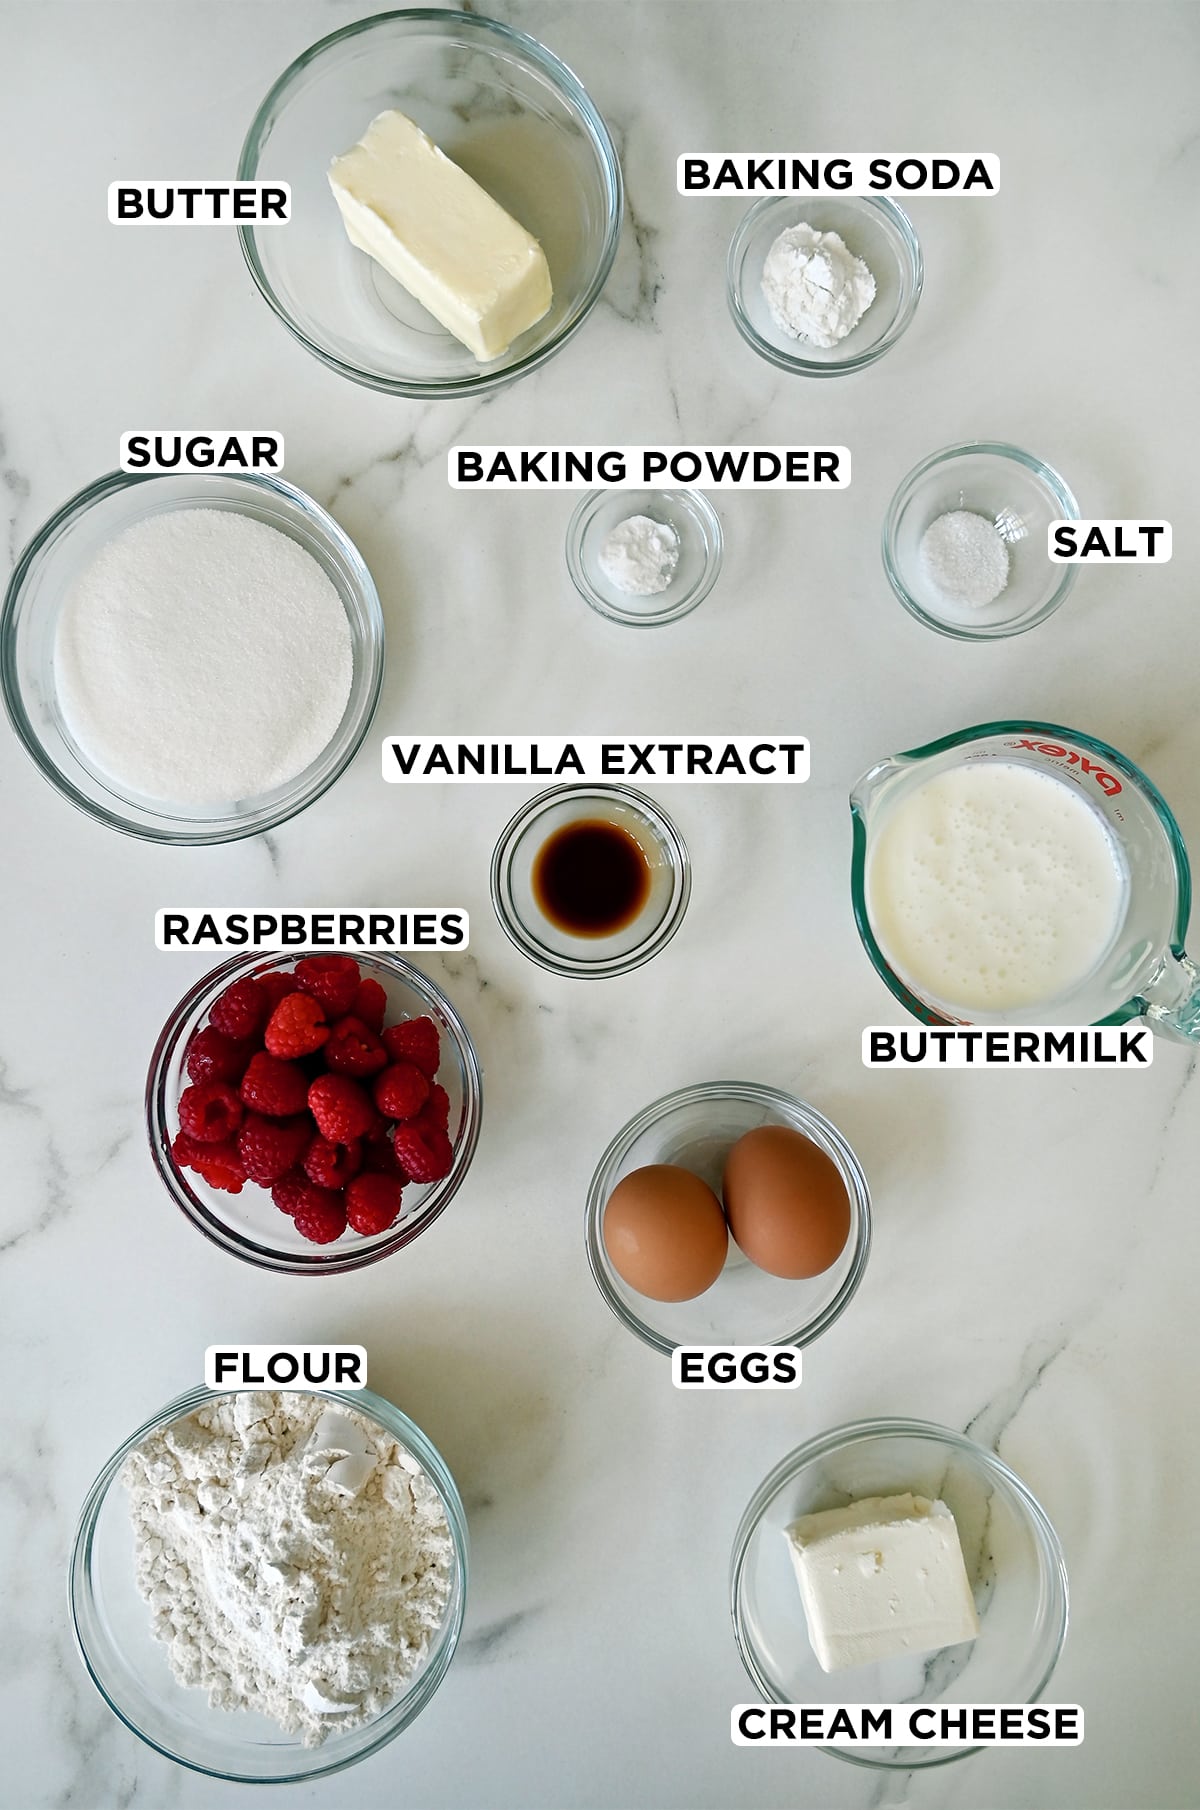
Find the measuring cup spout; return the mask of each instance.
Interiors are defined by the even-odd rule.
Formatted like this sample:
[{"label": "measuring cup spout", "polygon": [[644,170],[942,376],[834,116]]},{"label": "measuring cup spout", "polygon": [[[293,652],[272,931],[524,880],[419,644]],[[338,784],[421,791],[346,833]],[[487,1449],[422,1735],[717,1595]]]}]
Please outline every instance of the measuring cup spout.
[{"label": "measuring cup spout", "polygon": [[1170,951],[1163,959],[1144,992],[1146,1018],[1156,1032],[1183,1042],[1200,1042],[1200,968],[1183,952]]},{"label": "measuring cup spout", "polygon": [[852,787],[850,797],[851,809],[861,818],[865,819],[879,794],[887,783],[910,763],[896,757],[887,757],[866,771]]}]

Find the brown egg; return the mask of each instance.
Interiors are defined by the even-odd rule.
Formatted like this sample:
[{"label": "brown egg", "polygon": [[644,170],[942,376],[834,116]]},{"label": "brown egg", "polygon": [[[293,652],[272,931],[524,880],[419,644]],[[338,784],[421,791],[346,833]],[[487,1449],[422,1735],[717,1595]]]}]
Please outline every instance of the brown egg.
[{"label": "brown egg", "polygon": [[602,1229],[605,1247],[616,1272],[639,1294],[658,1301],[677,1302],[691,1299],[708,1290],[722,1270],[728,1250],[728,1232],[721,1205],[713,1191],[693,1173],[674,1165],[660,1164],[639,1168],[623,1178],[612,1191],[605,1206]]},{"label": "brown egg", "polygon": [[834,1162],[811,1140],[790,1127],[769,1124],[742,1135],[730,1151],[724,1168],[723,1197],[730,1230],[738,1246],[753,1263],[774,1276],[791,1279],[810,1278],[832,1266],[844,1248],[850,1231],[851,1207],[846,1188]]}]

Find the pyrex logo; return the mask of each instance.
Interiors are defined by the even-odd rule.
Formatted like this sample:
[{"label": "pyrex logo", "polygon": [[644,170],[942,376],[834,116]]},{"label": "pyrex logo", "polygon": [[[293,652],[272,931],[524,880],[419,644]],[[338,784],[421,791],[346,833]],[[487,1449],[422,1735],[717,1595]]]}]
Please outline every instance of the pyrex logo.
[{"label": "pyrex logo", "polygon": [[1091,776],[1106,795],[1113,797],[1122,791],[1122,781],[1076,750],[1057,743],[1021,739],[1006,745],[1016,748],[1036,752],[1054,759],[1065,759],[1069,764],[1078,766],[1081,772]]}]

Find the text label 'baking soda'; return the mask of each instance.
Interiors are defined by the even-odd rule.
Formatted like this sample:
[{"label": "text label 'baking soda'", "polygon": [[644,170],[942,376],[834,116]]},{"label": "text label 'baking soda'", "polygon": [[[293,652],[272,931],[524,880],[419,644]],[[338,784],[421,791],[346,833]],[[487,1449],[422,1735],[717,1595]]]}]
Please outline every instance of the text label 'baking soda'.
[{"label": "text label 'baking soda'", "polygon": [[570,490],[600,486],[614,489],[661,488],[681,484],[706,490],[743,489],[846,489],[851,482],[851,456],[847,447],[653,446],[604,447],[600,446],[458,446],[451,447],[448,457],[448,477],[451,487],[463,489],[495,487]]},{"label": "text label 'baking soda'", "polygon": [[1172,531],[1170,523],[1160,520],[1130,520],[1088,519],[1052,521],[1048,529],[1048,556],[1055,563],[1098,563],[1112,560],[1143,563],[1166,563],[1172,558]]},{"label": "text label 'baking soda'", "polygon": [[383,740],[382,777],[391,782],[500,782],[568,778],[576,780],[642,779],[656,783],[714,781],[758,784],[803,782],[809,778],[809,744],[806,738],[748,735],[725,737],[698,735],[671,738],[586,736],[572,739],[550,735],[535,737],[459,737],[389,736]]},{"label": "text label 'baking soda'", "polygon": [[283,1346],[257,1344],[253,1345],[212,1345],[205,1350],[204,1385],[211,1389],[258,1387],[323,1387],[356,1390],[367,1386],[367,1351],[359,1345],[305,1345]]},{"label": "text label 'baking soda'", "polygon": [[1054,1704],[909,1703],[838,1706],[831,1704],[737,1704],[731,1714],[731,1738],[737,1746],[811,1745],[1034,1746],[1080,1746],[1084,1738],[1084,1712],[1080,1705]]},{"label": "text label 'baking soda'", "polygon": [[414,907],[358,909],[326,907],[285,910],[188,908],[162,909],[155,913],[155,946],[160,950],[207,948],[254,949],[342,949],[407,952],[429,949],[467,949],[469,942],[469,914],[458,908]]},{"label": "text label 'baking soda'", "polygon": [[1153,1062],[1153,1037],[1150,1029],[1125,1026],[969,1028],[922,1028],[872,1026],[862,1033],[862,1062],[867,1068],[967,1068],[1026,1067],[1069,1068],[1146,1068]]},{"label": "text label 'baking soda'", "polygon": [[287,222],[291,217],[291,184],[248,181],[218,183],[198,181],[129,180],[111,182],[108,187],[108,220],[114,224],[210,224]]},{"label": "text label 'baking soda'", "polygon": [[897,192],[926,195],[987,195],[999,192],[1001,162],[995,153],[747,153],[695,152],[682,154],[677,161],[677,189],[681,195],[709,194],[866,195]]},{"label": "text label 'baking soda'", "polygon": [[224,470],[282,472],[284,460],[284,442],[282,433],[247,430],[195,430],[188,432],[169,430],[141,430],[122,434],[118,461],[123,472],[171,472],[194,473]]},{"label": "text label 'baking soda'", "polygon": [[795,1389],[801,1384],[802,1354],[791,1347],[721,1346],[680,1346],[672,1352],[672,1382],[677,1389]]}]

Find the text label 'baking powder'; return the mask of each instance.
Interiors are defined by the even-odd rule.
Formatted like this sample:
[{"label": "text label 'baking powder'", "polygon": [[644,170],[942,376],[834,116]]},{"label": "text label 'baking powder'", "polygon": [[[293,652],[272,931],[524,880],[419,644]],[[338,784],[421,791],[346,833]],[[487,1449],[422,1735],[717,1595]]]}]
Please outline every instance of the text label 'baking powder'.
[{"label": "text label 'baking powder'", "polygon": [[706,490],[745,489],[846,489],[851,482],[851,454],[845,446],[456,446],[448,453],[448,481],[456,489],[521,488],[549,490],[666,488],[679,484]]}]

